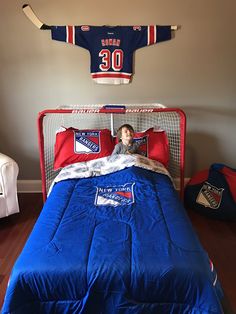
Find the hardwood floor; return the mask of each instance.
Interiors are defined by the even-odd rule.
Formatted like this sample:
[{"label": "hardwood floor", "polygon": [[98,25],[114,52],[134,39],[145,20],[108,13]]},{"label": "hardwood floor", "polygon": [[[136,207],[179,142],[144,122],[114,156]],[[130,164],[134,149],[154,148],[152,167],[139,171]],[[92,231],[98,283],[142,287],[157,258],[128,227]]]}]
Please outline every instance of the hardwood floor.
[{"label": "hardwood floor", "polygon": [[36,194],[19,194],[18,197],[19,199],[20,213],[12,215],[8,217],[0,219],[0,308],[1,308],[3,301],[8,281],[9,276],[14,262],[21,251],[25,243],[42,208],[42,196],[40,193]]},{"label": "hardwood floor", "polygon": [[[188,209],[189,216],[203,246],[208,253],[213,262],[218,274],[218,277],[222,285],[226,295],[225,306],[225,313],[235,313],[236,305],[236,273],[235,269],[236,261],[236,222],[229,222],[215,221],[199,215]],[[5,218],[0,219],[0,307],[1,309],[10,272],[15,260],[21,251],[43,206],[42,198],[41,194],[19,194],[20,214],[16,214]]]},{"label": "hardwood floor", "polygon": [[214,264],[215,269],[217,270],[217,274],[223,288],[226,297],[225,301],[225,305],[228,309],[227,313],[236,313],[236,271],[235,267],[236,263],[236,222],[228,222],[216,220],[211,219],[200,215],[192,210],[188,210],[188,213],[194,228],[197,233],[200,240],[205,250],[207,251],[210,258]]}]

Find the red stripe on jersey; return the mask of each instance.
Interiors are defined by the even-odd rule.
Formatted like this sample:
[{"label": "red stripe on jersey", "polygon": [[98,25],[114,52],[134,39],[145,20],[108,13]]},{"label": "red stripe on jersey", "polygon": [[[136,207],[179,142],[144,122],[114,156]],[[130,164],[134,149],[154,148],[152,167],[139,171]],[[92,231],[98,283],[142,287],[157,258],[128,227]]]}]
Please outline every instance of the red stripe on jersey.
[{"label": "red stripe on jersey", "polygon": [[154,25],[150,25],[149,27],[148,25],[148,45],[151,45],[155,43],[154,37],[155,39],[154,32]]},{"label": "red stripe on jersey", "polygon": [[67,26],[67,42],[73,44],[74,44],[74,27],[72,26]]},{"label": "red stripe on jersey", "polygon": [[147,45],[151,45],[156,43],[156,26],[154,25],[149,25],[147,29]]},{"label": "red stripe on jersey", "polygon": [[98,74],[100,73],[94,73],[93,75],[92,73],[92,78],[121,78],[130,79],[131,77],[131,75],[130,74],[116,73],[104,73]]}]

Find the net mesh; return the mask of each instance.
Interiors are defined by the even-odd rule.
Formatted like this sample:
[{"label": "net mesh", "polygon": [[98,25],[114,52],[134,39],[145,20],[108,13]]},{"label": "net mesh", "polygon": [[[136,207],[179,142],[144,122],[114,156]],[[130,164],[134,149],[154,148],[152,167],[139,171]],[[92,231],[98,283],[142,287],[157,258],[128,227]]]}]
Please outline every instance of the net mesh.
[{"label": "net mesh", "polygon": [[[142,105],[126,105],[126,113],[122,114],[113,113],[113,114],[98,112],[104,106],[102,105],[70,106],[71,107],[60,107],[58,111],[47,113],[43,115],[41,132],[39,128],[39,135],[43,142],[41,145],[41,149],[43,148],[43,154],[41,150],[41,158],[43,161],[43,167],[45,171],[45,183],[46,191],[47,193],[52,182],[60,170],[53,170],[54,152],[55,136],[56,132],[61,126],[68,127],[72,127],[80,129],[100,129],[107,128],[112,130],[115,135],[116,131],[122,124],[127,123],[132,125],[136,132],[140,132],[146,130],[151,127],[155,127],[165,130],[169,141],[170,159],[168,169],[171,175],[175,179],[181,178],[181,159],[183,152],[183,148],[181,151],[184,141],[184,132],[181,130],[182,118],[178,110],[174,110],[165,111],[165,109],[155,112],[135,112],[136,109],[153,108],[160,108],[159,104],[149,104],[148,106]],[[70,109],[70,113],[63,111]],[[129,108],[132,112],[127,112]],[[85,113],[82,109],[86,109]]]}]

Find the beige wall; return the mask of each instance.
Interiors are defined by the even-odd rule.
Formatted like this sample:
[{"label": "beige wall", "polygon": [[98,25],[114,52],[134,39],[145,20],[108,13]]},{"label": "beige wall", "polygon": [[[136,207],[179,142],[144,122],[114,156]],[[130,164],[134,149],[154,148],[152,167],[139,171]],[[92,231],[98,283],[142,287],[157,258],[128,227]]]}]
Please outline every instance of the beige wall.
[{"label": "beige wall", "polygon": [[236,0],[200,0],[196,1],[186,0],[173,1],[162,0],[110,1],[106,0],[94,1],[31,0],[30,4],[41,20],[50,25],[80,24],[105,25],[119,25],[178,24],[182,26],[171,41],[138,50],[135,54],[135,75],[132,83],[125,86],[109,86],[95,85],[89,75],[90,60],[89,53],[84,49],[51,40],[49,31],[40,31],[23,15],[21,8],[25,1],[13,0],[0,0],[1,39],[0,60],[1,71],[0,96],[1,111],[0,120],[0,151],[9,155],[18,162],[20,169],[19,179],[40,179],[36,124],[37,112],[63,104],[116,103],[139,103],[158,102],[171,106],[178,106],[186,112],[188,120],[187,141],[187,156],[186,175],[190,176],[197,170],[208,167],[212,162],[222,162],[236,168],[236,144],[235,135],[236,113],[236,47],[235,24]]}]

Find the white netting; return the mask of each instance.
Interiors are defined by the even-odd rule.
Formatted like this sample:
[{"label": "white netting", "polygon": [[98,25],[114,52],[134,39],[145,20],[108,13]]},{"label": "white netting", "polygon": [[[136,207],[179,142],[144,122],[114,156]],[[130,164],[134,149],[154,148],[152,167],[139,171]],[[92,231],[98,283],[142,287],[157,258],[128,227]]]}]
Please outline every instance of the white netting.
[{"label": "white netting", "polygon": [[[180,155],[185,151],[181,147],[183,148],[185,134],[180,127],[182,123],[181,119],[183,118],[180,114],[178,110],[173,110],[165,111],[165,109],[155,112],[127,112],[124,114],[116,114],[100,113],[99,110],[105,105],[86,105],[80,106],[60,107],[58,112],[48,113],[45,114],[42,120],[43,143],[44,153],[43,161],[44,161],[46,181],[45,184],[47,193],[53,180],[59,171],[54,171],[53,168],[54,153],[55,133],[61,126],[68,127],[74,127],[80,129],[101,129],[114,127],[115,133],[119,126],[125,123],[131,124],[137,132],[143,131],[151,127],[158,127],[166,131],[168,137],[170,150],[170,160],[168,169],[172,177],[176,179],[181,177],[181,158],[184,157]],[[161,104],[138,105],[132,104],[134,105],[125,105],[127,109],[133,109],[156,108],[163,108]],[[60,112],[62,109],[72,109],[71,113]],[[80,109],[86,109],[84,108],[92,110],[84,112]]]}]

